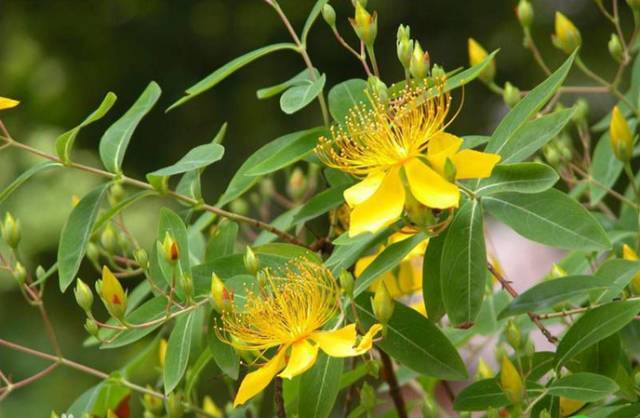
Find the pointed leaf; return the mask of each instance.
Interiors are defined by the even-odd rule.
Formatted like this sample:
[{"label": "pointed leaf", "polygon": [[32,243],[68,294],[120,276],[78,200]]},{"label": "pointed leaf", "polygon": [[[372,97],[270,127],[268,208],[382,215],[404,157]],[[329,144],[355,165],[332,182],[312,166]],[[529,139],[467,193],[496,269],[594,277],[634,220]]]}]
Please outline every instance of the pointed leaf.
[{"label": "pointed leaf", "polygon": [[559,396],[574,400],[586,402],[593,402],[603,399],[612,393],[618,390],[618,386],[614,380],[604,376],[592,373],[582,372],[584,373],[577,373],[565,376],[555,381],[547,388],[547,392],[552,395]]},{"label": "pointed leaf", "polygon": [[368,103],[368,100],[365,93],[367,87],[367,83],[365,80],[357,79],[351,79],[336,85],[329,91],[328,100],[329,109],[332,116],[336,122],[342,123],[348,114],[349,109],[356,105]]},{"label": "pointed leaf", "polygon": [[303,374],[300,380],[299,397],[300,401],[298,407],[299,417],[320,418],[328,418],[337,399],[340,387],[337,383],[340,379],[344,366],[344,359],[331,357],[323,353],[319,353],[317,361],[311,369]]},{"label": "pointed leaf", "polygon": [[163,377],[165,393],[170,393],[178,384],[182,378],[186,370],[188,364],[191,346],[194,320],[196,311],[194,310],[177,318],[174,328],[169,338],[167,346],[164,369],[163,370]]},{"label": "pointed leaf", "polygon": [[34,175],[42,171],[48,170],[53,167],[59,167],[63,165],[56,162],[46,161],[28,168],[29,169],[22,173],[14,180],[11,183],[0,190],[0,204],[5,200],[23,184],[28,180]]},{"label": "pointed leaf", "polygon": [[326,81],[326,77],[323,73],[320,77],[305,84],[291,87],[283,93],[280,99],[280,106],[283,112],[287,114],[292,114],[300,110],[305,107],[315,99],[323,90]]},{"label": "pointed leaf", "polygon": [[438,321],[445,313],[444,303],[442,297],[441,266],[442,251],[446,235],[444,233],[430,239],[423,261],[423,283],[422,287],[423,293],[423,299],[428,316],[432,321]]},{"label": "pointed leaf", "polygon": [[480,196],[503,192],[534,193],[538,193],[546,190],[552,187],[557,181],[559,177],[553,168],[547,165],[539,163],[528,162],[524,163],[519,163],[500,165],[494,168],[491,177],[481,180],[478,186],[475,190],[476,194]]}]

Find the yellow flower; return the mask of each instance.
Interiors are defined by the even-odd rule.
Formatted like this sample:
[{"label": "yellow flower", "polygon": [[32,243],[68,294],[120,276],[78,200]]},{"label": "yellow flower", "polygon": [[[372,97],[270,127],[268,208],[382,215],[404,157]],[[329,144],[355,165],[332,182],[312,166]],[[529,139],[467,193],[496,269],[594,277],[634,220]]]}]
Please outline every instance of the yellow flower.
[{"label": "yellow flower", "polygon": [[552,37],[552,40],[556,47],[568,54],[572,53],[577,48],[581,45],[581,34],[577,28],[565,15],[560,12],[555,12],[555,33]]},{"label": "yellow flower", "polygon": [[164,368],[165,361],[167,348],[167,344],[168,344],[167,340],[163,338],[159,341],[158,350],[158,358],[159,364],[161,368]]},{"label": "yellow flower", "polygon": [[[640,258],[636,252],[632,248],[626,244],[624,244],[623,249],[623,259],[631,261],[638,261]],[[640,272],[635,274],[633,279],[630,284],[631,287],[635,294],[640,294]]]},{"label": "yellow flower", "polygon": [[339,329],[326,331],[320,329],[338,312],[340,291],[335,279],[329,271],[322,266],[299,260],[288,263],[281,271],[264,270],[264,284],[256,294],[248,290],[243,308],[232,307],[222,313],[223,330],[218,331],[222,340],[239,350],[258,351],[263,353],[270,348],[278,347],[275,355],[258,369],[248,374],[241,383],[233,405],[241,405],[264,389],[276,375],[290,379],[305,372],[315,363],[319,348],[332,357],[349,357],[363,354],[372,347],[374,337],[383,327],[379,324],[374,324],[359,341],[355,325],[351,324]]},{"label": "yellow flower", "polygon": [[20,103],[19,101],[3,97],[0,97],[0,110],[9,109],[15,107]]},{"label": "yellow flower", "polygon": [[211,416],[217,417],[221,417],[223,416],[222,412],[218,406],[215,403],[209,395],[205,396],[203,400],[203,405],[202,409],[206,412]]},{"label": "yellow flower", "polygon": [[524,386],[523,385],[522,379],[519,373],[513,364],[506,355],[502,357],[501,366],[500,381],[503,391],[509,400],[514,403],[519,403],[522,399]]},{"label": "yellow flower", "polygon": [[[488,55],[487,51],[473,38],[468,38],[468,48],[469,62],[471,66],[477,65],[483,61]],[[496,69],[495,68],[495,61],[492,60],[488,65],[484,68],[479,77],[482,81],[487,82],[491,82],[494,78]]]},{"label": "yellow flower", "polygon": [[632,156],[633,140],[633,135],[629,126],[624,116],[618,107],[619,106],[614,106],[609,129],[611,145],[613,151],[617,159],[623,162],[628,162]]},{"label": "yellow flower", "polygon": [[105,264],[102,271],[102,279],[100,283],[100,293],[106,308],[114,318],[122,318],[126,310],[126,295],[119,281]]},{"label": "yellow flower", "polygon": [[585,404],[585,402],[568,399],[569,398],[560,397],[559,404],[560,410],[560,414],[562,417],[566,417],[572,414],[582,408]]},{"label": "yellow flower", "polygon": [[420,87],[406,87],[400,95],[387,103],[374,96],[370,98],[371,110],[361,105],[351,109],[344,128],[339,127],[332,129],[333,142],[321,137],[316,152],[325,164],[364,179],[344,192],[345,200],[351,208],[349,235],[354,236],[364,232],[375,232],[393,223],[402,215],[406,199],[406,189],[421,203],[427,207],[441,209],[458,207],[460,192],[454,180],[488,177],[500,156],[467,149],[460,151],[462,139],[445,132],[446,118],[450,108],[451,97],[443,91],[444,83],[441,79],[434,88],[427,89]]}]

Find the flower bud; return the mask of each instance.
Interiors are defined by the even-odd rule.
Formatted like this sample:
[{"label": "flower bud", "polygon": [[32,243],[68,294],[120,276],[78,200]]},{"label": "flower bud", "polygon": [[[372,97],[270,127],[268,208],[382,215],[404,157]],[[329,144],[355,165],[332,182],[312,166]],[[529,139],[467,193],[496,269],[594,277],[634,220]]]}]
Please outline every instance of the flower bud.
[{"label": "flower bud", "polygon": [[490,367],[484,360],[481,356],[478,361],[478,362],[476,370],[476,375],[478,379],[488,379],[494,377],[495,373]]},{"label": "flower bud", "polygon": [[42,279],[43,281],[46,274],[46,273],[45,269],[40,265],[38,265],[35,271],[36,279],[38,283],[41,283]]},{"label": "flower bud", "polygon": [[517,6],[516,10],[516,14],[519,21],[523,28],[529,28],[533,21],[534,16],[534,12],[531,3],[527,0],[520,0]]},{"label": "flower bud", "polygon": [[555,17],[555,33],[552,37],[553,44],[559,49],[568,54],[572,53],[576,49],[581,46],[581,34],[575,25],[563,14],[559,12],[556,12]]},{"label": "flower bud", "polygon": [[287,186],[287,191],[290,197],[297,201],[303,197],[306,191],[307,187],[307,180],[304,173],[300,167],[296,167],[292,172],[289,179]]},{"label": "flower bud", "polygon": [[405,69],[405,70],[409,70],[413,51],[413,42],[410,38],[410,30],[409,26],[400,25],[397,32],[397,39],[396,43],[397,51],[397,56],[400,62]]},{"label": "flower bud", "polygon": [[428,74],[430,65],[430,58],[428,52],[423,51],[422,47],[418,41],[414,41],[414,48],[411,57],[409,70],[413,78],[420,80],[426,78]]},{"label": "flower bud", "polygon": [[581,401],[574,400],[562,397],[560,397],[559,402],[560,414],[562,417],[566,417],[572,414],[582,408],[585,404],[585,402]]},{"label": "flower bud", "polygon": [[169,232],[166,232],[162,245],[163,255],[166,261],[170,263],[175,263],[179,260],[180,251],[177,243],[174,239]]},{"label": "flower bud", "polygon": [[210,292],[213,303],[213,306],[216,311],[220,313],[224,310],[225,304],[225,293],[227,292],[224,284],[217,274],[212,273],[210,289]]},{"label": "flower bud", "polygon": [[[637,261],[640,259],[637,253],[628,245],[624,243],[623,248],[623,259],[631,261]],[[640,295],[640,272],[635,274],[630,284],[631,289],[635,295]]]},{"label": "flower bud", "polygon": [[[150,395],[149,393],[145,393],[143,397],[143,406],[145,410],[155,415],[160,415],[164,409],[162,399],[158,397]],[[151,386],[147,385],[147,390],[152,390]]]},{"label": "flower bud", "polygon": [[346,270],[342,270],[339,276],[339,280],[340,286],[344,294],[349,297],[353,297],[354,281],[354,277],[350,272]]},{"label": "flower bud", "polygon": [[249,206],[245,199],[241,199],[243,198],[239,198],[234,200],[230,203],[230,208],[232,212],[242,215],[247,215],[249,212]]},{"label": "flower bud", "polygon": [[[476,41],[472,38],[468,38],[468,46],[469,62],[471,66],[477,65],[483,61],[488,55],[486,50]],[[496,68],[494,59],[482,70],[479,76],[480,80],[486,83],[492,82],[495,76]]]},{"label": "flower bud", "polygon": [[575,103],[574,108],[575,106],[575,111],[572,119],[577,125],[587,126],[588,124],[589,105],[587,101],[583,98],[579,98]]},{"label": "flower bud", "polygon": [[257,258],[255,254],[251,248],[247,245],[243,259],[244,266],[248,273],[255,275],[257,272],[259,267],[259,263]]},{"label": "flower bud", "polygon": [[548,410],[545,408],[539,413],[538,417],[541,418],[552,418],[552,417]]},{"label": "flower bud", "polygon": [[349,19],[352,26],[358,37],[367,47],[371,48],[377,35],[377,13],[370,14],[365,8],[360,0],[355,2],[355,16],[353,19]]},{"label": "flower bud", "polygon": [[190,274],[185,273],[180,276],[180,283],[186,299],[189,300],[193,295],[194,287],[193,283],[193,279]]},{"label": "flower bud", "polygon": [[553,263],[552,268],[548,276],[551,279],[555,279],[564,277],[568,276],[568,272],[558,264],[557,263]]},{"label": "flower bud", "polygon": [[218,407],[210,396],[206,395],[203,399],[203,404],[202,409],[211,416],[218,418],[222,417],[224,415],[223,414],[219,407]]},{"label": "flower bud", "polygon": [[99,248],[93,242],[89,242],[87,246],[86,256],[91,262],[95,264],[99,264],[100,252]]},{"label": "flower bud", "polygon": [[92,318],[86,318],[85,322],[84,327],[88,334],[92,336],[97,336],[99,331],[99,328],[97,322]]},{"label": "flower bud", "polygon": [[509,82],[506,82],[503,91],[503,99],[505,103],[508,107],[512,108],[520,101],[521,97],[520,90],[515,86]]},{"label": "flower bud", "polygon": [[633,135],[629,126],[624,116],[617,105],[613,107],[609,130],[611,145],[614,154],[618,160],[624,163],[628,162],[632,156],[633,140]]},{"label": "flower bud", "polygon": [[0,97],[0,110],[10,109],[11,108],[15,107],[20,103],[19,101],[3,97]]},{"label": "flower bud", "polygon": [[335,28],[336,16],[336,14],[334,8],[328,3],[327,3],[323,6],[322,11],[322,16],[324,20],[331,28]]},{"label": "flower bud", "polygon": [[275,187],[272,179],[270,178],[264,178],[260,183],[259,188],[261,197],[265,199],[269,199],[273,196],[275,189]]},{"label": "flower bud", "polygon": [[19,285],[20,285],[24,284],[26,280],[27,274],[25,267],[19,262],[17,262],[14,268],[13,273],[13,277],[15,278]]},{"label": "flower bud", "polygon": [[523,385],[521,377],[514,365],[505,354],[502,358],[501,364],[500,381],[503,391],[510,402],[518,404],[522,400],[523,392]]},{"label": "flower bud", "polygon": [[10,212],[6,212],[5,216],[4,221],[0,226],[0,230],[3,239],[7,245],[14,249],[18,246],[21,236],[21,226],[20,221],[15,219]]},{"label": "flower bud", "polygon": [[88,314],[91,312],[92,305],[94,300],[92,291],[91,291],[90,287],[79,278],[76,281],[76,286],[74,289],[74,293],[77,304]]},{"label": "flower bud", "polygon": [[169,394],[167,401],[167,411],[169,418],[182,418],[184,415],[184,409],[182,403],[182,394],[173,392]]},{"label": "flower bud", "polygon": [[121,184],[119,182],[114,184],[110,187],[110,188],[108,197],[110,205],[114,206],[122,200],[125,195],[125,192]]},{"label": "flower bud", "polygon": [[624,55],[624,51],[620,39],[617,34],[612,33],[610,39],[608,43],[608,48],[609,52],[616,62],[620,63],[623,59]]},{"label": "flower bud", "polygon": [[109,252],[113,252],[117,247],[116,236],[115,232],[112,226],[109,223],[102,231],[100,235],[100,244],[105,250]]},{"label": "flower bud", "polygon": [[506,333],[507,339],[512,348],[517,351],[521,347],[522,341],[521,333],[514,320],[510,320],[507,325]]},{"label": "flower bud", "polygon": [[147,269],[149,264],[148,259],[148,255],[147,251],[140,247],[135,249],[134,254],[133,252],[134,259],[139,266],[144,270],[146,270]]},{"label": "flower bud", "polygon": [[163,338],[159,341],[158,346],[158,363],[161,368],[164,368],[165,362],[168,343],[166,339]]},{"label": "flower bud", "polygon": [[381,324],[386,325],[393,314],[395,307],[394,301],[391,296],[384,282],[380,282],[380,284],[378,285],[371,303],[372,303],[373,312],[375,317]]},{"label": "flower bud", "polygon": [[431,72],[432,78],[438,80],[446,77],[446,73],[444,70],[444,68],[437,64],[434,64],[431,70]]},{"label": "flower bud", "polygon": [[127,303],[127,296],[118,280],[105,264],[102,271],[102,279],[96,282],[97,290],[103,301],[106,308],[113,317],[121,321],[126,311]]}]

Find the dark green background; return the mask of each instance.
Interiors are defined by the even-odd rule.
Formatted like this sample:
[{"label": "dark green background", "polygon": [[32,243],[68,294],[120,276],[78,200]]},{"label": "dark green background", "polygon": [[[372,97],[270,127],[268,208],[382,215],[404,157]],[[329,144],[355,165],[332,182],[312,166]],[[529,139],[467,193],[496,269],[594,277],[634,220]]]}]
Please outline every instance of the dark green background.
[{"label": "dark green background", "polygon": [[[83,131],[78,139],[74,159],[97,165],[96,148],[102,131],[131,104],[151,79],[157,81],[164,91],[158,106],[140,125],[125,157],[125,172],[135,177],[173,162],[193,146],[209,141],[223,122],[229,122],[224,160],[207,170],[202,183],[208,201],[215,201],[238,166],[255,149],[280,135],[321,123],[316,102],[292,117],[280,113],[277,99],[257,101],[255,90],[286,80],[304,68],[300,57],[288,51],[267,57],[233,75],[216,89],[165,115],[164,109],[182,94],[183,90],[234,57],[266,44],[290,40],[274,12],[259,0],[202,0],[198,1],[140,0],[37,1],[15,0],[0,3],[0,95],[21,99],[20,107],[2,114],[14,137],[51,151],[56,135],[78,123],[94,109],[108,90],[117,93],[118,101],[108,117]],[[396,81],[403,75],[395,54],[395,33],[399,23],[411,24],[412,33],[430,53],[432,61],[451,69],[467,64],[466,38],[474,37],[489,50],[499,48],[497,79],[500,84],[507,80],[526,90],[542,80],[543,74],[522,45],[521,30],[514,15],[515,1],[369,0],[369,7],[379,11],[379,35],[376,45],[384,81]],[[41,175],[0,207],[0,214],[9,209],[23,221],[25,244],[20,248],[29,268],[52,263],[58,233],[69,208],[72,194],[82,195],[97,179],[66,171]],[[581,28],[584,40],[584,59],[608,78],[616,68],[606,50],[611,28],[590,0],[532,1],[537,13],[533,32],[548,63],[554,68],[565,58],[550,43],[554,9],[562,10]],[[84,389],[96,383],[96,379],[61,368],[45,379],[13,394],[0,405],[0,417],[46,417],[52,409],[63,411]],[[83,315],[70,293],[62,296],[52,282],[46,297],[66,356],[108,371],[123,363],[139,346],[104,353],[81,348]],[[10,277],[0,274],[0,337],[49,351],[37,311],[23,302]],[[310,34],[309,52],[317,67],[326,73],[329,87],[343,80],[363,76],[359,63],[337,44],[323,21],[319,21]],[[479,82],[466,87],[464,107],[451,129],[458,134],[489,134],[507,108]],[[137,206],[128,220],[147,246],[154,238],[159,201]],[[45,363],[0,348],[0,369],[18,380],[38,371]],[[37,159],[11,150],[0,153],[0,185],[7,183]],[[281,5],[299,29],[314,2],[309,0],[283,0]],[[355,37],[345,18],[353,12],[349,0],[333,0],[342,34],[353,44]],[[611,106],[611,99],[590,95],[594,120]],[[570,84],[585,84],[584,78],[574,72]],[[625,3],[621,2],[625,27],[630,19]],[[91,270],[83,270],[89,283],[96,278]],[[144,379],[153,378],[155,371],[151,365]],[[571,96],[562,100],[570,104]]]}]

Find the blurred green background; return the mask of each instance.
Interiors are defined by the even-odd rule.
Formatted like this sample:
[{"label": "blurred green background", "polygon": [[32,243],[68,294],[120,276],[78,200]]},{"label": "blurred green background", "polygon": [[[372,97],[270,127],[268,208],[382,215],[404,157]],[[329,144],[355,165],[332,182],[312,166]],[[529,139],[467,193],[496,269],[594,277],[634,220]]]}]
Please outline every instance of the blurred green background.
[{"label": "blurred green background", "polygon": [[[164,109],[182,94],[183,90],[234,57],[266,44],[290,40],[273,11],[260,0],[46,0],[17,0],[0,3],[0,95],[20,99],[22,105],[1,115],[15,138],[52,152],[55,136],[77,124],[96,107],[108,90],[116,93],[119,100],[106,118],[80,132],[73,159],[98,166],[96,148],[102,132],[131,104],[151,79],[157,81],[164,91],[158,106],[139,126],[125,159],[125,172],[141,179],[144,173],[172,163],[192,147],[209,141],[223,122],[228,121],[225,159],[206,171],[202,181],[206,200],[214,202],[243,160],[257,148],[283,134],[321,123],[317,102],[291,117],[281,113],[276,99],[257,101],[255,90],[284,81],[304,68],[300,57],[287,51],[265,58],[238,72],[212,91],[165,115]],[[488,50],[501,49],[497,59],[499,85],[509,81],[526,91],[542,80],[544,76],[522,44],[521,30],[514,14],[515,0],[453,2],[446,0],[369,0],[369,8],[379,12],[379,35],[376,44],[384,82],[395,82],[403,76],[395,55],[395,33],[400,22],[411,25],[412,34],[431,55],[431,61],[452,69],[467,64],[467,37],[474,37]],[[0,206],[0,215],[9,209],[22,221],[24,239],[20,251],[32,272],[39,263],[48,268],[54,260],[58,234],[71,208],[71,195],[82,195],[99,180],[75,171],[55,170],[38,176]],[[531,0],[536,12],[533,33],[547,62],[555,68],[565,57],[550,44],[554,10],[561,10],[582,29],[585,61],[609,79],[617,67],[606,51],[611,28],[590,0]],[[62,411],[97,379],[61,367],[47,378],[12,394],[0,406],[0,417],[46,417],[52,409]],[[45,296],[66,357],[109,371],[123,364],[139,346],[105,352],[82,348],[84,315],[75,304],[71,291],[61,296],[53,280]],[[0,274],[0,337],[46,351],[50,351],[37,311],[23,301],[10,276]],[[311,32],[309,50],[316,67],[326,73],[329,87],[343,80],[363,76],[359,63],[337,44],[326,24],[320,20]],[[464,107],[451,129],[458,134],[488,134],[507,109],[501,99],[478,82],[466,87]],[[159,200],[135,206],[127,215],[128,222],[146,246],[155,239]],[[0,348],[0,369],[17,381],[39,370],[47,363]],[[0,152],[0,188],[38,160],[34,157],[12,150]],[[298,29],[314,3],[310,0],[281,0],[281,5]],[[351,44],[356,41],[346,18],[353,13],[350,0],[333,0],[342,34]],[[613,103],[606,97],[590,96],[594,121]],[[624,27],[630,27],[630,14],[621,0]],[[580,74],[573,73],[570,84],[588,84]],[[87,281],[93,282],[95,274],[87,268]],[[152,365],[142,381],[154,377]]]}]

